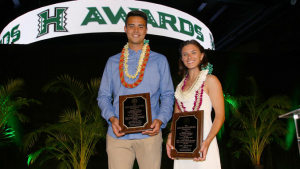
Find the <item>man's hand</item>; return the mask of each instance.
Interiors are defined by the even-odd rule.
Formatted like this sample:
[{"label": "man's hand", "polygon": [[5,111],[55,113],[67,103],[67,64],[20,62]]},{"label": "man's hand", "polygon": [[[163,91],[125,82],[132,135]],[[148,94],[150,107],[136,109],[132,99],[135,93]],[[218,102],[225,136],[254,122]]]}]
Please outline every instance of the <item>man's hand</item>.
[{"label": "man's hand", "polygon": [[158,119],[155,119],[151,125],[150,128],[153,130],[150,130],[142,132],[142,134],[146,134],[150,136],[154,136],[158,134],[159,134],[161,125],[162,125],[162,121]]},{"label": "man's hand", "polygon": [[119,125],[119,121],[116,117],[112,116],[113,117],[110,117],[109,121],[111,122],[113,131],[116,136],[119,137],[123,136],[126,134],[124,133],[118,133],[121,131],[121,127]]}]

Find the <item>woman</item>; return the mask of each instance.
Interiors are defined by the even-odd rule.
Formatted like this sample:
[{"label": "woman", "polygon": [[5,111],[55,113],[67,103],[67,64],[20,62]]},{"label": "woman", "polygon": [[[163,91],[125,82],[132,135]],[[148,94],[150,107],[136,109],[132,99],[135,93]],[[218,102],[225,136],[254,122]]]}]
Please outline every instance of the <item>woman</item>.
[{"label": "woman", "polygon": [[[174,113],[193,111],[204,110],[204,130],[203,136],[204,140],[200,152],[203,158],[185,159],[174,160],[174,169],[181,169],[185,168],[198,169],[221,169],[218,145],[217,144],[216,136],[221,127],[224,122],[225,118],[224,99],[221,85],[216,76],[210,74],[212,70],[212,65],[209,64],[203,47],[195,40],[190,40],[182,43],[179,50],[181,55],[179,61],[179,67],[180,71],[179,74],[183,76],[183,79],[177,87],[175,94],[176,101],[175,106]],[[172,147],[171,143],[172,132],[170,133],[166,145],[168,158],[175,159],[170,156]],[[215,113],[213,124],[211,120],[211,112],[213,106]]]}]

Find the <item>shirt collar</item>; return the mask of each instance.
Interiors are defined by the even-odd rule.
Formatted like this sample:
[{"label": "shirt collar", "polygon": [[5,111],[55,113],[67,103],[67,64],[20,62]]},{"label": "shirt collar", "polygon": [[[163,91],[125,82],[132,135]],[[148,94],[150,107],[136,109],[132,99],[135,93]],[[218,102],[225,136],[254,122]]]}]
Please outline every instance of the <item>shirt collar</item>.
[{"label": "shirt collar", "polygon": [[139,59],[139,58],[141,54],[142,50],[138,50],[137,54],[136,51],[132,50],[133,49],[128,48],[129,55],[128,58],[131,59]]}]

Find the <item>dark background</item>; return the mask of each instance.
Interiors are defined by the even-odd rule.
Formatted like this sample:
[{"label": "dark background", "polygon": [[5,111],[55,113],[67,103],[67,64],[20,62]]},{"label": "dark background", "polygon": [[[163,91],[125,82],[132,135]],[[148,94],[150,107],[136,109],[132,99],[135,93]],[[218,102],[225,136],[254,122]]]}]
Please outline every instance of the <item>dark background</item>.
[{"label": "dark background", "polygon": [[[214,66],[214,74],[220,79],[224,92],[233,95],[245,94],[246,77],[253,76],[256,80],[261,90],[266,98],[273,95],[287,95],[292,99],[293,110],[300,107],[300,84],[299,73],[300,69],[298,65],[300,60],[299,41],[300,10],[298,1],[294,6],[287,0],[250,0],[212,0],[208,1],[198,0],[163,0],[155,2],[181,10],[196,17],[209,27],[215,39],[216,51],[207,51],[209,60]],[[29,107],[24,107],[21,111],[31,119],[30,123],[20,124],[23,134],[40,127],[44,124],[56,122],[62,109],[71,104],[70,100],[61,94],[44,93],[40,90],[45,84],[59,75],[65,74],[87,83],[92,78],[100,78],[106,62],[109,57],[121,51],[127,40],[126,35],[121,33],[96,34],[76,35],[51,39],[28,45],[0,45],[0,84],[5,84],[9,78],[23,78],[26,84],[25,89],[27,93],[26,97],[42,101],[41,105],[33,104]],[[289,150],[284,150],[274,143],[267,146],[264,150],[261,163],[268,169],[276,168],[298,169],[300,165],[299,151],[297,145],[295,136]],[[63,1],[51,0],[19,0],[21,6],[16,7],[12,0],[0,0],[0,31],[12,20],[29,11],[39,7]],[[179,80],[177,76],[178,58],[178,47],[181,41],[173,39],[151,35],[145,37],[150,40],[151,50],[164,54],[168,59],[175,86]],[[243,154],[238,160],[232,153],[237,147],[226,147],[229,139],[230,127],[228,123],[230,119],[230,113],[226,111],[226,119],[222,138],[218,140],[221,155],[222,169],[246,168],[251,165],[249,158]],[[17,146],[11,146],[0,149],[0,168],[41,168],[56,168],[56,162],[50,162],[42,167],[35,165],[27,167],[26,154],[21,153]],[[107,168],[107,159],[105,149],[105,141],[101,141],[97,146],[98,154],[91,158],[88,168]],[[172,168],[172,160],[167,159],[165,151],[163,152],[162,168]],[[205,3],[207,5],[200,11],[198,7]]]}]

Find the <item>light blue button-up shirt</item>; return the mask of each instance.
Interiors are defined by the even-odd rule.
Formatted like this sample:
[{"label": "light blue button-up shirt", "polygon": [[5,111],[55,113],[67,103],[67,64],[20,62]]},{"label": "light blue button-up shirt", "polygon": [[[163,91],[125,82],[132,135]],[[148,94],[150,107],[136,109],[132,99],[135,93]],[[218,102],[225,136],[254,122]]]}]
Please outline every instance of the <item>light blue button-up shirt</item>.
[{"label": "light blue button-up shirt", "polygon": [[[97,100],[98,100],[98,104],[101,110],[101,115],[105,118],[109,125],[108,129],[108,133],[112,138],[117,138],[112,129],[111,123],[108,119],[113,116],[119,118],[119,95],[126,95],[144,93],[150,93],[151,110],[152,116],[152,120],[157,119],[161,120],[162,124],[161,128],[164,128],[170,119],[172,115],[174,100],[174,90],[168,62],[165,56],[155,52],[150,51],[150,55],[146,67],[143,80],[137,87],[133,88],[127,88],[122,85],[120,80],[119,71],[119,62],[121,53],[120,53],[109,58],[106,64],[101,81],[100,87]],[[134,75],[137,68],[138,63],[141,52],[140,49],[137,53],[129,48],[128,69],[129,74]],[[133,134],[127,134],[124,136],[117,139],[141,139],[151,137],[140,133],[135,133]],[[126,83],[132,84],[138,77],[135,79],[130,79],[124,75]]]}]

